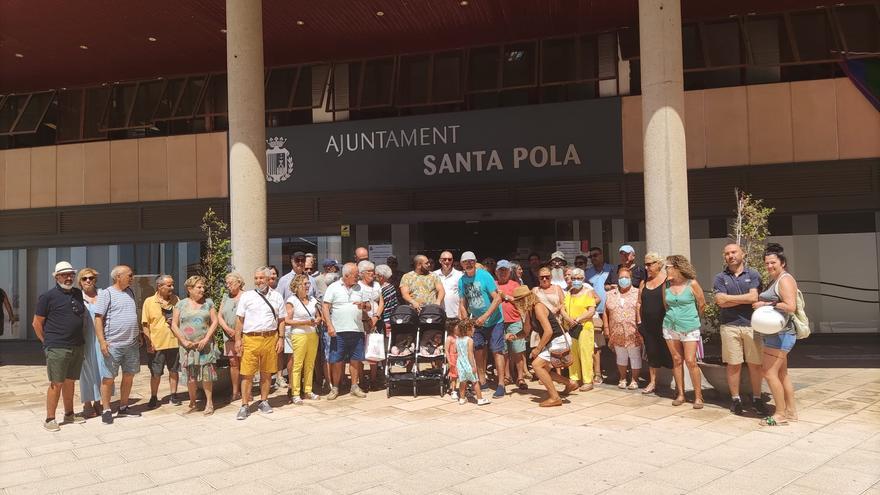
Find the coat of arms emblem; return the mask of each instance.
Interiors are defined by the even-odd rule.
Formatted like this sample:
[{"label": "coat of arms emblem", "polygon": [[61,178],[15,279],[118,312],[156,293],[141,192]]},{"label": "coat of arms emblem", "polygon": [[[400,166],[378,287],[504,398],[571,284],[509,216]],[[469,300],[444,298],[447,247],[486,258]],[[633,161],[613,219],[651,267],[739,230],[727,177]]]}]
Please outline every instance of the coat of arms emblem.
[{"label": "coat of arms emblem", "polygon": [[288,179],[292,173],[294,168],[292,156],[285,146],[287,139],[280,137],[272,137],[266,141],[270,148],[266,150],[266,180],[270,182],[280,183]]}]

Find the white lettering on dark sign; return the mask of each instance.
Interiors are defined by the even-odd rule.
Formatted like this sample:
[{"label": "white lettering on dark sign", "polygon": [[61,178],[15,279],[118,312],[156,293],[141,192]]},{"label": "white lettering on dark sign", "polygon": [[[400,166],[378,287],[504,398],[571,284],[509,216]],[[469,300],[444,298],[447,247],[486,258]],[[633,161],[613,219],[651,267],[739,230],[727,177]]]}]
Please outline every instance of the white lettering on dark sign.
[{"label": "white lettering on dark sign", "polygon": [[[423,157],[423,173],[427,176],[460,173],[474,173],[505,170],[498,150],[488,150],[480,150],[463,152],[447,153],[440,155],[428,154]],[[536,168],[542,168],[546,166],[575,166],[583,164],[574,144],[568,144],[563,153],[556,145],[544,146],[536,146],[529,148],[517,147],[512,150],[512,162],[508,162],[514,170],[526,165]]]}]

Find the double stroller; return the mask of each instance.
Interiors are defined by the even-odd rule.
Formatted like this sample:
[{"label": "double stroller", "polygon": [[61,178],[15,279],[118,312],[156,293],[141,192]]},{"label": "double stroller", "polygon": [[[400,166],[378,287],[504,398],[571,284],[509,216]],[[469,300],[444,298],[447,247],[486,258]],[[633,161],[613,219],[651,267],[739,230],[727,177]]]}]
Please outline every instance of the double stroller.
[{"label": "double stroller", "polygon": [[418,397],[418,385],[423,384],[438,385],[441,398],[446,392],[446,377],[448,366],[445,353],[446,331],[445,325],[446,319],[445,311],[440,305],[424,305],[419,313],[409,305],[399,305],[392,314],[390,336],[387,340],[385,371],[388,398],[396,388],[412,387],[413,397]]}]

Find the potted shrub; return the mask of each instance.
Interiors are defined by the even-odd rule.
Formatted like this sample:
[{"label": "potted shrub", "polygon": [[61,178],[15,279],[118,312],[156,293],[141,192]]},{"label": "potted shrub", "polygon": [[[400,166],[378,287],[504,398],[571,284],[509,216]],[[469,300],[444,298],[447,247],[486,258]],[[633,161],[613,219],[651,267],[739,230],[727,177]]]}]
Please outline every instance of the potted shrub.
[{"label": "potted shrub", "polygon": [[[202,254],[197,272],[207,280],[207,297],[212,299],[219,310],[219,305],[225,293],[225,278],[231,269],[231,244],[228,234],[228,225],[218,217],[212,208],[208,208],[202,219],[201,229],[204,235],[201,252]],[[231,388],[229,369],[229,360],[223,353],[224,342],[222,329],[218,326],[214,335],[214,339],[220,354],[216,364],[218,379],[214,386],[215,392],[225,392]]]}]

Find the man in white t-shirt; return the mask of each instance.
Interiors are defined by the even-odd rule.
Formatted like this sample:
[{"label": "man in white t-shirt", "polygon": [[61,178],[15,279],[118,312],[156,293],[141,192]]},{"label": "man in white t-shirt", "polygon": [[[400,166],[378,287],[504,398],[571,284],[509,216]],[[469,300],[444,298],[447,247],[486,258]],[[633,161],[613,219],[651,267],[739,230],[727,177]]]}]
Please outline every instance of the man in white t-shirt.
[{"label": "man in white t-shirt", "polygon": [[445,293],[443,301],[447,318],[447,327],[448,329],[457,324],[459,315],[459,304],[460,300],[459,287],[458,283],[463,273],[453,267],[454,261],[453,254],[449,251],[445,251],[440,254],[439,260],[440,268],[433,272],[441,280]]},{"label": "man in white t-shirt", "polygon": [[274,412],[267,400],[269,394],[272,376],[278,369],[277,353],[283,348],[284,324],[285,314],[284,301],[279,293],[269,287],[268,280],[271,274],[270,267],[260,267],[254,274],[254,290],[243,292],[236,308],[235,349],[241,356],[240,372],[242,381],[242,404],[237,414],[238,421],[248,418],[252,387],[252,379],[256,372],[260,372],[260,385],[261,401],[257,408],[265,415]]},{"label": "man in white t-shirt", "polygon": [[329,359],[331,371],[331,390],[326,400],[335,400],[339,394],[338,387],[343,375],[345,360],[349,362],[351,378],[351,395],[362,398],[367,396],[358,385],[362,370],[362,362],[365,360],[363,314],[371,309],[371,301],[362,299],[362,288],[358,282],[358,266],[354,263],[346,263],[342,269],[342,278],[330,285],[324,295],[322,307],[328,334],[331,338]]}]

